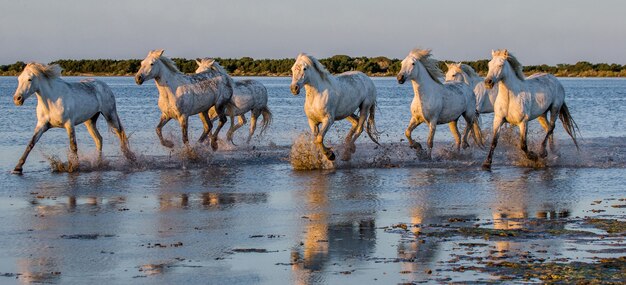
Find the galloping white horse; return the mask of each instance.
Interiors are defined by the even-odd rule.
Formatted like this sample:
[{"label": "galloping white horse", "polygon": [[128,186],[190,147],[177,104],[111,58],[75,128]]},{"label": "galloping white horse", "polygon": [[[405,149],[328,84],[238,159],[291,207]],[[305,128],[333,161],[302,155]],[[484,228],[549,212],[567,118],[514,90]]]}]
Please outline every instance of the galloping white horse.
[{"label": "galloping white horse", "polygon": [[[455,139],[457,151],[462,144],[464,148],[468,146],[467,137],[472,126],[473,138],[480,147],[482,139],[477,117],[475,98],[473,91],[467,84],[460,82],[447,82],[443,83],[438,79],[443,75],[438,66],[438,61],[431,57],[431,50],[413,49],[402,62],[402,67],[397,76],[398,83],[402,84],[407,80],[411,80],[415,94],[411,106],[412,116],[405,133],[411,147],[421,151],[422,146],[411,138],[412,131],[419,125],[424,122],[428,124],[430,130],[427,143],[428,149],[427,157],[431,157],[435,131],[438,124],[448,124]],[[457,126],[457,121],[463,115],[467,125],[461,138]]]},{"label": "galloping white horse", "polygon": [[476,111],[479,113],[493,113],[493,107],[497,94],[497,88],[493,88],[489,89],[485,87],[483,78],[469,65],[460,63],[446,63],[448,70],[445,75],[446,81],[457,81],[464,82],[470,86],[474,91],[476,102]]},{"label": "galloping white horse", "polygon": [[40,138],[42,134],[50,128],[65,128],[68,134],[70,143],[69,171],[74,171],[77,166],[77,148],[75,134],[75,126],[84,123],[95,142],[98,153],[98,161],[102,157],[102,138],[96,127],[96,122],[100,114],[104,116],[108,123],[120,140],[121,149],[126,158],[132,161],[136,159],[128,146],[128,139],[117,113],[114,95],[110,88],[102,81],[90,79],[75,83],[69,83],[61,79],[61,67],[57,65],[44,65],[37,63],[28,63],[18,78],[18,85],[13,98],[15,105],[21,106],[32,94],[36,94],[38,100],[37,107],[37,123],[33,137],[12,173],[21,175],[23,165],[30,152]]},{"label": "galloping white horse", "polygon": [[519,127],[520,137],[521,142],[520,147],[529,159],[537,160],[536,154],[528,150],[526,141],[527,131],[527,122],[543,116],[544,120],[550,111],[550,121],[548,130],[541,146],[541,157],[547,156],[546,144],[554,129],[557,114],[561,120],[566,131],[573,140],[577,148],[576,134],[577,126],[570,114],[565,101],[565,92],[563,87],[556,77],[550,74],[537,74],[525,79],[522,70],[522,66],[515,57],[506,50],[492,51],[492,59],[489,63],[489,71],[484,81],[487,88],[491,88],[499,82],[498,95],[494,107],[493,137],[489,153],[483,165],[488,170],[491,166],[493,153],[497,144],[499,130],[502,124],[506,122]]},{"label": "galloping white horse", "polygon": [[218,126],[211,138],[211,146],[213,150],[217,150],[217,137],[226,120],[225,109],[232,95],[232,86],[225,76],[211,70],[189,76],[180,72],[172,60],[163,56],[163,49],[149,52],[147,57],[141,63],[141,67],[135,77],[136,84],[141,85],[145,80],[155,79],[159,94],[158,105],[162,113],[160,121],[156,128],[156,132],[162,145],[173,148],[173,143],[162,136],[162,127],[172,119],[176,119],[180,123],[182,131],[182,139],[184,144],[188,144],[188,116],[199,114],[204,126],[204,130],[198,141],[203,142],[211,132],[212,124],[207,113],[211,107],[215,106],[219,121]]},{"label": "galloping white horse", "polygon": [[[263,84],[258,81],[249,79],[245,80],[234,81],[228,74],[224,68],[217,62],[213,59],[207,58],[195,60],[198,65],[195,73],[200,73],[211,69],[218,72],[229,80],[231,80],[231,86],[233,86],[233,94],[230,101],[227,106],[226,112],[231,117],[231,125],[227,133],[227,138],[232,144],[234,132],[246,123],[245,113],[251,112],[251,118],[249,134],[246,143],[249,143],[255,131],[257,119],[262,113],[263,117],[261,132],[262,135],[271,123],[272,118],[272,114],[267,105],[268,97],[267,90]],[[218,117],[214,106],[209,111],[209,118],[213,121]],[[238,116],[238,124],[234,125],[234,117]]]},{"label": "galloping white horse", "polygon": [[[325,135],[335,120],[346,119],[353,125],[345,139],[347,148],[342,158],[344,160],[349,160],[356,147],[354,143],[362,132],[367,118],[366,130],[371,140],[378,144],[378,133],[375,126],[376,89],[371,79],[361,72],[354,71],[342,73],[337,76],[331,75],[318,60],[311,56],[301,53],[297,58],[292,68],[292,81],[290,87],[292,93],[297,96],[304,85],[306,92],[304,108],[310,127],[315,138],[315,142],[329,160],[335,160],[335,155],[332,150],[326,147],[323,142]],[[354,115],[358,109],[359,116]]]}]

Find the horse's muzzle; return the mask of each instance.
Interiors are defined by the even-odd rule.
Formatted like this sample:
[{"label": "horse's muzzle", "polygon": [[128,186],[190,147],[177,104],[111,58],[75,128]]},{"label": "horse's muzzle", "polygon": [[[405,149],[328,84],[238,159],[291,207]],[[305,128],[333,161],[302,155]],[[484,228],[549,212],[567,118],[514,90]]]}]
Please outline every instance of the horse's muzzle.
[{"label": "horse's muzzle", "polygon": [[16,106],[20,106],[23,105],[24,101],[24,97],[20,95],[16,95],[15,97],[14,95],[14,103]]},{"label": "horse's muzzle", "polygon": [[300,91],[300,87],[296,84],[290,86],[290,89],[293,95],[298,95]]},{"label": "horse's muzzle", "polygon": [[397,78],[397,80],[399,84],[403,84],[404,83],[406,79],[405,79],[404,75],[400,74],[402,75],[398,75]]},{"label": "horse's muzzle", "polygon": [[142,84],[144,81],[143,77],[141,76],[143,75],[136,75],[135,77],[135,81],[137,85],[142,85]]},{"label": "horse's muzzle", "polygon": [[485,87],[488,89],[492,89],[494,87],[494,83],[492,78],[486,78],[484,81]]}]

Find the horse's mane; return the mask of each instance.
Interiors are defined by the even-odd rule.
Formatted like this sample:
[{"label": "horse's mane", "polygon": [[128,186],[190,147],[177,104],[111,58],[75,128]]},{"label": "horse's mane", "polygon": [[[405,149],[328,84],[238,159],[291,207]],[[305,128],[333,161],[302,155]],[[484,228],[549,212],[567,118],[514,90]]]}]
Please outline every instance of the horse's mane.
[{"label": "horse's mane", "polygon": [[331,74],[315,57],[311,56],[308,55],[304,53],[300,53],[298,56],[298,59],[301,59],[306,63],[314,68],[320,75],[322,79],[327,81],[332,75]]},{"label": "horse's mane", "polygon": [[443,73],[439,67],[439,61],[431,57],[432,55],[430,49],[423,49],[415,48],[408,54],[411,56],[420,61],[424,66],[431,78],[437,83],[442,84],[439,78],[444,76]]},{"label": "horse's mane", "polygon": [[523,67],[521,63],[516,59],[516,57],[505,49],[503,50],[498,50],[493,52],[493,56],[504,56],[507,60],[513,69],[516,75],[520,80],[524,81],[525,77],[523,71]]},{"label": "horse's mane", "polygon": [[228,74],[226,70],[214,59],[210,58],[202,58],[197,60],[197,64],[201,67],[212,69],[219,72],[220,73],[224,74]]},{"label": "horse's mane", "polygon": [[465,72],[468,76],[472,78],[473,77],[479,77],[480,75],[470,66],[466,64],[460,64],[460,66],[459,66],[463,72]]},{"label": "horse's mane", "polygon": [[163,50],[152,50],[148,55],[153,56],[160,60],[161,60],[168,69],[174,73],[178,74],[182,74],[182,73],[177,67],[174,61],[162,55],[163,54]]},{"label": "horse's mane", "polygon": [[62,75],[61,74],[62,69],[60,65],[56,64],[46,65],[34,62],[32,62],[27,64],[24,70],[29,70],[38,76],[42,76],[42,75],[47,78],[52,79],[58,78]]}]

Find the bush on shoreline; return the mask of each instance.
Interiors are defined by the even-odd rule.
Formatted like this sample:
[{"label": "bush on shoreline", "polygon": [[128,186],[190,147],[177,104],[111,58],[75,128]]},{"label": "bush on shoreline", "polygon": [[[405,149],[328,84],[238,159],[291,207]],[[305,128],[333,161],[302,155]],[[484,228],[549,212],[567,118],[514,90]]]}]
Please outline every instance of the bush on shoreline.
[{"label": "bush on shoreline", "polygon": [[[141,60],[137,59],[120,60],[104,59],[95,59],[69,60],[65,59],[52,62],[62,65],[63,75],[68,76],[86,75],[91,76],[132,76],[139,69]],[[401,64],[399,59],[390,59],[382,56],[370,58],[366,57],[352,57],[345,55],[337,55],[319,60],[333,74],[354,70],[362,71],[370,76],[395,76],[399,70]],[[232,76],[290,76],[294,59],[290,58],[278,59],[255,59],[247,57],[237,59],[225,58],[215,58]],[[524,72],[528,75],[539,72],[546,72],[562,77],[626,77],[626,65],[601,63],[595,64],[584,61],[573,64],[559,64],[555,66],[545,65],[524,66]],[[19,61],[13,64],[0,65],[0,76],[14,76],[19,74],[25,66],[25,62]],[[197,67],[194,59],[173,58],[181,71],[185,73],[193,73]],[[480,60],[463,62],[470,65],[480,74],[484,76],[488,69],[488,60]],[[447,69],[443,61],[439,64],[443,71]]]}]

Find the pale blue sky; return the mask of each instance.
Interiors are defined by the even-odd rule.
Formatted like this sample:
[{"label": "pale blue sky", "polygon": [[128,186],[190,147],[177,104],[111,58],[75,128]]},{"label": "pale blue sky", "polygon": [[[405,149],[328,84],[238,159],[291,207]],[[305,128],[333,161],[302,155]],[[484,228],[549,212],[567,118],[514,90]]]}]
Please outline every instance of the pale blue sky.
[{"label": "pale blue sky", "polygon": [[321,58],[337,54],[346,54],[352,56],[382,56],[402,58],[414,47],[432,48],[436,59],[473,60],[490,57],[490,49],[507,48],[516,54],[523,64],[555,63],[574,63],[580,60],[626,64],[626,1],[614,0],[590,1],[566,0],[510,0],[436,1],[316,0],[312,1],[244,0],[214,1],[190,0],[176,1],[154,0],[60,0],[54,1],[16,0],[0,0],[0,64],[12,63],[18,60],[48,62],[55,59],[110,58],[120,59],[144,57],[149,49],[164,48],[169,57],[232,57],[277,58],[294,57],[300,52],[307,52]]}]

